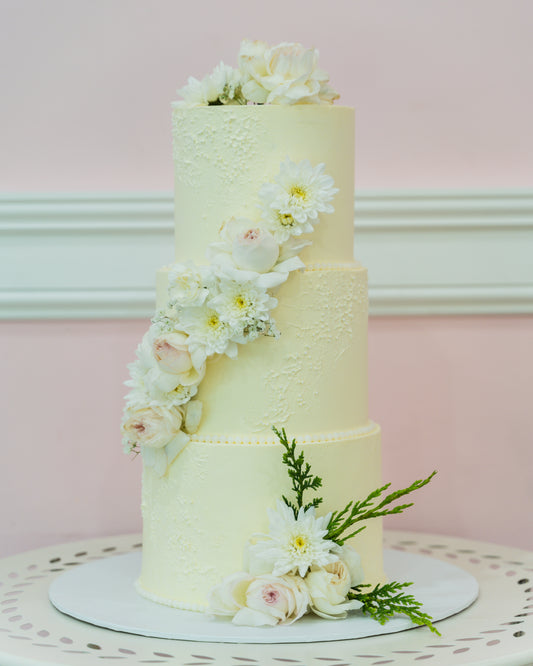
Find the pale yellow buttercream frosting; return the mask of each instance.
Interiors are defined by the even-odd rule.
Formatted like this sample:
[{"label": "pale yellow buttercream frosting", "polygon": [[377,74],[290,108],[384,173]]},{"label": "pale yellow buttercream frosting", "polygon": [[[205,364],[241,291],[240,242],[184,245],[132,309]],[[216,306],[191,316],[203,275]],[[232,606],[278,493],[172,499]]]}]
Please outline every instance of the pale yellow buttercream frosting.
[{"label": "pale yellow buttercream frosting", "polygon": [[312,245],[301,252],[300,256],[306,265],[319,262],[350,262],[353,258],[354,124],[354,110],[346,107],[296,105],[292,106],[244,106],[177,108],[173,109],[173,136],[175,171],[175,186],[176,260],[204,263],[207,244],[217,239],[218,231],[223,222],[233,217],[247,217],[253,220],[259,220],[259,190],[262,184],[273,180],[279,171],[280,165],[287,157],[294,162],[308,159],[313,166],[324,162],[328,176],[332,176],[339,191],[332,202],[336,211],[323,217],[310,238]]},{"label": "pale yellow buttercream frosting", "polygon": [[[198,396],[205,407],[200,428],[162,478],[146,467],[143,476],[143,566],[137,589],[148,598],[181,608],[200,609],[206,605],[208,592],[221,578],[242,568],[242,552],[248,537],[268,529],[267,511],[283,493],[290,494],[290,482],[281,460],[283,449],[272,434],[271,426],[284,427],[302,446],[313,469],[324,480],[322,512],[343,508],[348,501],[362,498],[381,485],[380,428],[369,421],[367,405],[367,271],[353,259],[353,173],[354,110],[344,107],[302,105],[298,106],[249,106],[174,108],[173,115],[175,184],[176,260],[206,263],[206,246],[216,240],[221,224],[234,216],[259,220],[259,188],[273,178],[286,157],[295,162],[308,158],[313,166],[323,162],[339,190],[333,202],[335,213],[324,215],[311,236],[312,245],[300,252],[307,269],[293,273],[274,293],[280,304],[272,312],[282,336],[278,339],[264,337],[239,347],[238,359],[210,359]],[[360,552],[367,581],[383,581],[381,520],[374,520],[351,544]],[[167,269],[158,271],[158,308],[166,303]]]}]

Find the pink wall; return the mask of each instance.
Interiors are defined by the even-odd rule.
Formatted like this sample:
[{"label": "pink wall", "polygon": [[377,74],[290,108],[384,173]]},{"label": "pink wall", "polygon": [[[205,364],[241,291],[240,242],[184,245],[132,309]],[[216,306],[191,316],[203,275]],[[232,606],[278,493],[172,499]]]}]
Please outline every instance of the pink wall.
[{"label": "pink wall", "polygon": [[388,527],[456,535],[533,549],[532,511],[533,507],[533,429],[531,425],[533,373],[533,316],[488,317],[371,318],[369,330],[370,394],[370,412],[383,428],[383,478],[403,486],[435,469],[440,472],[429,487],[421,491],[414,507],[406,514],[389,518]]},{"label": "pink wall", "polygon": [[342,94],[341,102],[357,107],[357,183],[360,188],[528,187],[533,183],[533,87],[530,80],[533,69],[533,4],[528,0],[310,0],[272,0],[268,2],[197,0],[193,2],[130,0],[46,0],[2,0],[0,7],[0,62],[11,64],[1,70],[0,126],[4,131],[0,156],[0,189],[8,191],[170,190],[172,186],[169,104],[189,75],[203,76],[221,59],[235,65],[239,42],[245,36],[269,41],[296,40],[320,48],[321,62]]},{"label": "pink wall", "polygon": [[[533,549],[530,512],[533,505],[531,405],[533,317],[408,317],[371,319],[369,341],[371,416],[383,426],[383,477],[397,488],[438,468],[439,474],[429,487],[421,491],[411,511],[388,521],[390,527],[464,536]],[[140,530],[140,460],[131,461],[121,453],[119,425],[127,368],[147,324],[141,321],[5,323],[0,329],[1,369],[5,394],[2,404],[3,459],[0,471],[0,556],[28,548],[79,538]]]}]

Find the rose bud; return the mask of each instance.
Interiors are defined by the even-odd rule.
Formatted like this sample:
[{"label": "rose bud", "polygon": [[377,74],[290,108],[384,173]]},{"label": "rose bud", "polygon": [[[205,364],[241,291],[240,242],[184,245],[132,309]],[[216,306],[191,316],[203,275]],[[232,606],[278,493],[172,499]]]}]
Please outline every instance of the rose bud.
[{"label": "rose bud", "polygon": [[258,227],[254,228],[250,228],[240,233],[235,236],[232,245],[232,255],[237,267],[243,270],[248,270],[263,273],[270,271],[277,262],[279,255],[279,246],[270,233]]}]

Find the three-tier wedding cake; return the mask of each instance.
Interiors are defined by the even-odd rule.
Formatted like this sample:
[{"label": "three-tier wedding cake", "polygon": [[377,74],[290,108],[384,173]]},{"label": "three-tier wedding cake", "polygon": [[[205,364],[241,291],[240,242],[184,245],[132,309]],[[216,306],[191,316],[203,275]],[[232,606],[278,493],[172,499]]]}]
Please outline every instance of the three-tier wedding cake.
[{"label": "three-tier wedding cake", "polygon": [[[221,64],[203,81],[190,79],[172,113],[175,178],[175,264],[157,272],[157,313],[132,365],[123,429],[126,450],[143,453],[143,553],[138,592],[155,601],[191,611],[207,608],[210,591],[232,573],[243,570],[243,549],[250,538],[267,538],[277,500],[291,493],[291,480],[281,462],[285,449],[271,427],[284,428],[322,480],[322,505],[300,511],[301,524],[307,520],[307,532],[287,527],[287,551],[303,573],[344,558],[337,546],[321,556],[316,535],[328,513],[366,496],[381,485],[380,427],[369,420],[367,405],[367,271],[353,257],[354,109],[332,104],[337,96],[316,64],[317,52],[291,43],[272,48],[261,42],[244,42],[237,71]],[[375,519],[347,543],[359,554],[365,581],[375,583],[383,580],[381,518]],[[286,577],[293,571],[289,565],[279,572]]]}]

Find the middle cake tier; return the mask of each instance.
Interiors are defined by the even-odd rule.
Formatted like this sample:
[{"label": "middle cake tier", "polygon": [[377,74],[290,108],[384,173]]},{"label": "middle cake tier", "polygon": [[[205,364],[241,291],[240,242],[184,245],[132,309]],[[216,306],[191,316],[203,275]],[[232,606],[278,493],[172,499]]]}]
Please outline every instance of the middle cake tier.
[{"label": "middle cake tier", "polygon": [[[273,313],[280,334],[279,338],[262,337],[247,345],[240,345],[238,357],[233,360],[225,356],[210,360],[197,397],[204,403],[200,430],[202,438],[222,439],[226,436],[271,436],[271,426],[285,427],[292,436],[329,432],[348,432],[368,425],[367,370],[367,328],[368,306],[366,269],[356,262],[351,263],[310,265],[303,271],[297,271],[274,293],[279,302]],[[157,278],[157,308],[164,308],[167,297],[168,269],[160,269]]]}]

